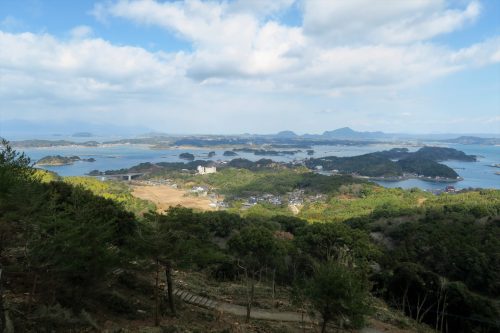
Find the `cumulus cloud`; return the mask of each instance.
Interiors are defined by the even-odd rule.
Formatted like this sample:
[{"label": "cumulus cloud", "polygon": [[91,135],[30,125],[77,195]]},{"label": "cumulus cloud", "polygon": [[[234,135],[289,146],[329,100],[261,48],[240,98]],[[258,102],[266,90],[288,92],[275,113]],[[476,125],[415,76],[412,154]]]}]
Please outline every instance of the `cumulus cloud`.
[{"label": "cumulus cloud", "polygon": [[16,95],[23,91],[54,96],[65,99],[81,99],[98,98],[109,92],[127,92],[132,93],[163,88],[182,74],[176,56],[162,53],[151,53],[141,48],[128,46],[117,46],[98,38],[72,39],[68,41],[63,41],[47,34],[22,33],[18,34],[5,33],[0,31],[0,47],[3,51],[0,55],[0,71],[3,80],[8,81],[9,85],[3,85],[0,94],[5,95]]},{"label": "cumulus cloud", "polygon": [[[0,32],[0,78],[9,85],[0,84],[0,96],[6,100],[78,101],[90,108],[102,109],[105,105],[125,108],[147,106],[155,110],[151,115],[169,112],[169,117],[184,119],[187,110],[206,122],[217,117],[207,117],[203,112],[209,104],[220,116],[229,117],[225,112],[228,105],[256,114],[256,108],[271,118],[267,111],[273,108],[279,111],[297,108],[291,97],[302,95],[340,98],[346,94],[390,93],[423,83],[458,71],[500,62],[500,37],[495,37],[458,49],[433,42],[435,36],[456,31],[477,19],[482,9],[478,1],[463,2],[463,7],[451,7],[446,0],[408,0],[391,2],[391,6],[376,6],[381,2],[370,0],[344,0],[210,1],[192,0],[168,2],[129,0],[96,3],[92,12],[97,19],[110,25],[117,19],[131,21],[139,25],[156,26],[192,44],[192,51],[152,52],[137,46],[117,45],[99,38],[89,26],[77,26],[68,32],[69,39],[58,38],[46,33],[16,33]],[[291,26],[278,19],[279,14],[292,6],[299,6],[303,11],[303,26]],[[315,108],[317,114],[341,113],[349,108],[342,105],[331,110],[326,103]],[[284,101],[261,93],[284,94]],[[248,96],[252,96],[253,103],[248,103]],[[257,102],[260,97],[266,101]]]},{"label": "cumulus cloud", "polygon": [[314,38],[319,39],[322,43],[341,44],[364,43],[368,42],[398,44],[426,40],[442,34],[449,33],[461,28],[466,24],[474,21],[479,16],[481,7],[478,1],[470,1],[465,8],[457,9],[450,9],[446,0],[417,0],[391,1],[389,5],[385,2],[369,0],[352,0],[348,1],[338,0],[325,1],[321,0],[304,0],[304,32]]},{"label": "cumulus cloud", "polygon": [[105,11],[108,15],[128,19],[140,24],[159,26],[193,43],[196,51],[193,55],[191,67],[188,73],[191,77],[201,80],[216,77],[248,77],[269,74],[288,69],[296,64],[294,56],[289,56],[304,46],[304,39],[300,29],[283,26],[275,21],[261,22],[256,13],[270,13],[292,4],[292,1],[238,1],[230,3],[222,2],[204,2],[197,0],[191,0],[181,2],[131,1],[125,0],[110,4],[105,7],[99,3],[94,11],[102,18]]},{"label": "cumulus cloud", "polygon": [[304,17],[302,27],[292,27],[271,19],[262,21],[262,16],[292,6],[294,1],[281,0],[276,2],[258,1],[238,1],[232,2],[189,0],[182,2],[167,2],[128,0],[120,0],[112,3],[95,5],[100,17],[107,16],[123,18],[141,24],[159,26],[191,42],[194,47],[187,64],[186,72],[189,77],[203,82],[219,82],[223,80],[271,80],[276,87],[299,88],[319,93],[336,94],[338,89],[358,89],[409,84],[453,72],[465,66],[459,59],[467,59],[466,53],[473,53],[478,56],[477,63],[483,62],[488,63],[497,58],[495,45],[477,45],[478,50],[460,50],[456,52],[425,41],[438,35],[454,31],[477,18],[481,7],[477,1],[470,1],[462,8],[451,8],[445,0],[412,0],[391,2],[390,6],[369,0],[342,1],[304,0],[302,4]]}]

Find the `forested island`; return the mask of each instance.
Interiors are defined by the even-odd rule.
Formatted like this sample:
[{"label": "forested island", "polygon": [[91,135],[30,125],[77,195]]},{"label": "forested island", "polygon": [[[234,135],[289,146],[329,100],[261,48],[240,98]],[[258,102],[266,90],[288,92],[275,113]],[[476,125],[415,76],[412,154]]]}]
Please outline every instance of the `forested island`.
[{"label": "forested island", "polygon": [[185,152],[186,153],[181,153],[179,156],[180,159],[189,160],[191,161],[195,159],[195,156],[193,154]]},{"label": "forested island", "polygon": [[232,151],[224,151],[223,156],[237,156],[238,154],[236,152]]},{"label": "forested island", "polygon": [[40,140],[28,140],[14,141],[12,144],[13,147],[32,148],[58,147],[69,146],[97,147],[100,143],[96,141],[76,142],[64,140]]},{"label": "forested island", "polygon": [[460,176],[451,168],[437,161],[456,160],[471,162],[477,161],[476,156],[466,154],[460,151],[451,148],[433,147],[423,147],[415,152],[411,152],[406,148],[396,148],[386,151],[371,153],[358,156],[348,157],[337,157],[333,156],[318,158],[311,158],[306,161],[306,166],[312,169],[319,168],[325,170],[376,178],[400,179],[400,177],[423,177],[430,179],[445,181],[456,181]]},{"label": "forested island", "polygon": [[70,165],[77,161],[88,162],[95,162],[95,158],[81,158],[78,156],[67,156],[69,157],[58,155],[54,155],[56,156],[47,156],[40,159],[36,162],[36,165],[41,166],[55,166]]}]

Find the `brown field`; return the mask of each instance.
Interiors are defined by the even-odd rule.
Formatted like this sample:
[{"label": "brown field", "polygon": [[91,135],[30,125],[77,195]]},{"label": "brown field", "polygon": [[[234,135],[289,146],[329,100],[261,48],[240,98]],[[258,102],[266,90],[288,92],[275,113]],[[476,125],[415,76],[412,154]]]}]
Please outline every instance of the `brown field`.
[{"label": "brown field", "polygon": [[132,195],[138,198],[151,201],[156,204],[158,212],[162,212],[170,207],[179,205],[190,208],[201,210],[215,210],[208,205],[212,202],[208,198],[204,197],[187,196],[185,191],[172,188],[166,185],[159,185],[157,186],[132,186]]}]

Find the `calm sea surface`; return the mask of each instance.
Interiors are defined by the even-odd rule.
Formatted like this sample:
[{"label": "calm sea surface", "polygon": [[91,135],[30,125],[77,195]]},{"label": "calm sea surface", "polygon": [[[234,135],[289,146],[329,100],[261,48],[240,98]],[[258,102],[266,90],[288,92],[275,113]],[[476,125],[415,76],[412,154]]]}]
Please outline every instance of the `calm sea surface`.
[{"label": "calm sea surface", "polygon": [[[72,165],[60,166],[47,166],[43,168],[56,172],[62,176],[72,176],[83,175],[95,169],[102,171],[126,168],[145,162],[178,162],[183,160],[179,159],[179,154],[185,152],[193,153],[197,159],[208,160],[231,160],[236,157],[227,157],[223,156],[224,149],[184,149],[152,150],[148,146],[136,145],[117,145],[112,146],[88,147],[27,148],[22,150],[34,161],[49,155],[55,155],[70,156],[75,155],[85,158],[94,158],[96,162],[77,162]],[[500,168],[492,168],[491,164],[500,164],[500,146],[462,145],[455,144],[445,145],[440,145],[454,148],[480,157],[477,162],[448,161],[444,163],[454,169],[464,180],[452,184],[457,188],[493,188],[500,189],[500,176],[494,172],[500,172]],[[317,146],[313,147],[315,151],[314,157],[333,156],[352,156],[399,147],[403,145],[381,144],[364,146]],[[442,189],[448,184],[429,182],[413,179],[395,182],[379,181],[378,183],[387,187],[396,187],[409,188],[416,187],[424,189]],[[245,158],[253,161],[263,158],[270,158],[276,161],[282,161],[287,162],[308,157],[304,148],[303,151],[294,155],[280,156],[257,156],[251,153],[239,152],[237,157]],[[210,151],[215,151],[216,155],[210,159],[207,156]],[[415,151],[419,147],[409,146],[410,151]]]}]

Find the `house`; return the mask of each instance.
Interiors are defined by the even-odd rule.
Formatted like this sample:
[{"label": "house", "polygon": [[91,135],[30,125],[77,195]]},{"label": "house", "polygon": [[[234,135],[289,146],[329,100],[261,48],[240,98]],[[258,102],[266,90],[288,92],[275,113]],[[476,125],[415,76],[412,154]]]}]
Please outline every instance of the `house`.
[{"label": "house", "polygon": [[198,174],[202,175],[207,174],[217,173],[216,172],[216,168],[215,166],[211,167],[206,167],[199,165],[197,168]]},{"label": "house", "polygon": [[448,186],[447,185],[444,191],[447,193],[455,193],[456,191],[455,187],[451,185]]}]

